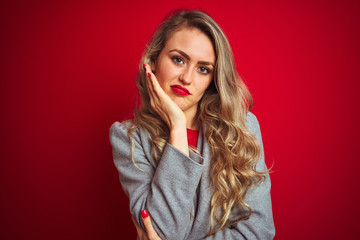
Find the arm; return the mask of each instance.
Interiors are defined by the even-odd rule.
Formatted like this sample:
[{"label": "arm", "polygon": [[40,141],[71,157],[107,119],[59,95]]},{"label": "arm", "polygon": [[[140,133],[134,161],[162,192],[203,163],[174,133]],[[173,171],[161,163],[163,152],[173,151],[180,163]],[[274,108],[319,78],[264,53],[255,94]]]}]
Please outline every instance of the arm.
[{"label": "arm", "polygon": [[186,128],[187,121],[184,112],[180,108],[164,91],[157,80],[155,75],[151,71],[148,65],[144,64],[144,68],[147,74],[147,88],[150,98],[150,104],[153,109],[157,112],[162,120],[166,123],[170,130],[169,143],[176,148],[181,151],[187,156],[189,156],[188,151],[188,146]]},{"label": "arm", "polygon": [[130,211],[140,225],[145,229],[141,220],[140,213],[143,209],[147,209],[151,215],[153,225],[156,231],[162,239],[184,239],[188,233],[191,222],[190,214],[193,204],[193,199],[203,168],[203,159],[198,155],[190,151],[188,156],[181,151],[169,144],[166,145],[162,156],[157,167],[151,158],[150,151],[151,146],[150,141],[146,134],[139,131],[133,134],[135,146],[134,151],[134,160],[139,168],[144,171],[139,170],[131,160],[131,143],[128,135],[126,126],[117,122],[110,127],[110,140],[112,145],[114,162],[119,172],[121,183],[125,193],[129,197],[130,203]]},{"label": "arm", "polygon": [[[251,206],[253,211],[251,216],[248,220],[240,222],[228,228],[222,229],[215,234],[203,239],[261,239],[259,240],[268,239],[273,239],[275,231],[272,215],[272,211],[270,193],[270,187],[271,187],[269,175],[267,173],[265,182],[260,185],[254,187],[252,192],[246,196],[245,201]],[[260,129],[257,119],[253,114],[249,113],[247,124],[250,130],[258,140],[263,153],[263,147]],[[267,169],[265,163],[263,154],[257,165],[257,171],[264,171]],[[154,228],[149,223],[146,227],[147,234],[156,235]],[[148,217],[146,221],[150,222],[150,217]],[[204,230],[205,233],[208,229]]]},{"label": "arm", "polygon": [[[212,236],[205,238],[206,239],[257,239],[262,240],[273,239],[275,233],[275,229],[273,221],[271,198],[270,193],[271,183],[269,174],[266,174],[266,180],[260,185],[254,186],[252,192],[245,197],[245,201],[250,205],[253,211],[252,214],[248,220],[242,221],[229,228],[222,229]],[[264,158],[264,152],[260,128],[258,121],[253,113],[249,113],[247,119],[247,125],[252,134],[255,136],[261,146],[262,155],[256,167],[258,171],[263,171],[267,170]]]}]

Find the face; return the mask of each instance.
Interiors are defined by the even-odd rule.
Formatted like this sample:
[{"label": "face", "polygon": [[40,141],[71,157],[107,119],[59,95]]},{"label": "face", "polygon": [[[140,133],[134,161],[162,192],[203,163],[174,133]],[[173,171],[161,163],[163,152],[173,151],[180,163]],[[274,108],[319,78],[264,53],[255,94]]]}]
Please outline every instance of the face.
[{"label": "face", "polygon": [[185,115],[191,116],[195,116],[198,104],[201,98],[213,79],[213,75],[216,58],[213,45],[209,37],[199,30],[195,28],[183,28],[172,34],[159,56],[154,65],[157,80],[162,88],[169,97],[184,111]]}]

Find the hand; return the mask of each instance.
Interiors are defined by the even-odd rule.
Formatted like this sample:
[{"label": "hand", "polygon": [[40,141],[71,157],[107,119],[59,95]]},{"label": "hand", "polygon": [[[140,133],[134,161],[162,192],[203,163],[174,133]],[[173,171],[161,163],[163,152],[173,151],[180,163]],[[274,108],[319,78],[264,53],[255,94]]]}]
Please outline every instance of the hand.
[{"label": "hand", "polygon": [[140,227],[136,221],[132,215],[132,219],[136,228],[139,240],[161,240],[157,233],[153,227],[150,217],[147,212],[146,210],[143,210],[141,214],[142,216],[142,220],[144,224],[146,231],[146,232]]},{"label": "hand", "polygon": [[184,112],[180,108],[164,91],[157,80],[155,75],[151,71],[150,67],[144,63],[144,67],[146,71],[148,81],[147,84],[147,88],[150,96],[151,106],[159,115],[165,122],[168,126],[170,130],[169,141],[170,144],[181,151],[186,155],[189,156],[188,142],[187,138],[186,123],[186,118]]},{"label": "hand", "polygon": [[137,240],[148,240],[146,233],[138,224],[132,215],[131,217],[133,222],[136,228],[137,234]]},{"label": "hand", "polygon": [[146,72],[146,76],[148,80],[147,83],[147,88],[149,93],[151,106],[159,115],[165,122],[168,126],[170,130],[178,128],[182,128],[186,129],[186,120],[184,112],[180,108],[164,91],[160,85],[156,77],[151,71],[149,65],[144,64]]}]

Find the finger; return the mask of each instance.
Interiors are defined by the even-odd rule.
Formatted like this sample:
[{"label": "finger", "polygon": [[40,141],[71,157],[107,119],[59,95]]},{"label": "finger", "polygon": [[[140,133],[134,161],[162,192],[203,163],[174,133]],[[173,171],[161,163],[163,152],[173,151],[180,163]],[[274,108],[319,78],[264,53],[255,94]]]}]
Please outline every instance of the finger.
[{"label": "finger", "polygon": [[161,87],[156,77],[152,72],[148,72],[148,76],[150,80],[150,82],[155,93],[159,95],[161,94],[165,94],[165,93]]},{"label": "finger", "polygon": [[149,93],[152,93],[152,85],[151,80],[149,74],[150,71],[148,66],[145,64],[143,64],[144,69],[145,73],[146,83],[147,89]]},{"label": "finger", "polygon": [[142,217],[142,220],[144,224],[146,231],[148,239],[151,240],[160,239],[160,238],[155,230],[153,226],[150,218],[147,211],[145,210],[144,209],[141,213]]},{"label": "finger", "polygon": [[137,239],[140,240],[148,240],[146,233],[144,231],[139,225],[133,216],[131,217],[134,224],[136,228],[137,234]]},{"label": "finger", "polygon": [[131,217],[137,232],[137,234],[141,240],[143,238],[141,237],[142,235],[141,231],[143,231],[141,227],[139,226],[137,222],[134,218],[133,216]]},{"label": "finger", "polygon": [[148,78],[149,79],[151,84],[150,85],[156,94],[159,94],[159,91],[163,91],[156,77],[152,71],[149,65],[145,64],[144,63],[145,72]]},{"label": "finger", "polygon": [[145,73],[148,80],[147,87],[148,92],[150,99],[150,106],[160,115],[162,119],[166,121],[164,118],[166,118],[166,113],[164,116],[163,109],[164,111],[162,102],[164,101],[164,96],[165,94],[159,84],[155,76],[150,70],[151,70],[149,66],[144,64],[144,68],[147,69]]},{"label": "finger", "polygon": [[132,222],[133,220],[134,225],[138,231],[139,225],[133,216],[131,216]]},{"label": "finger", "polygon": [[161,101],[161,93],[162,89],[159,84],[156,78],[152,73],[148,72],[147,73],[149,81],[149,90],[152,95],[153,99],[159,102]]},{"label": "finger", "polygon": [[157,95],[155,90],[154,89],[154,85],[151,76],[151,70],[149,66],[145,64],[144,63],[145,75],[147,76],[145,76],[147,80],[147,84],[146,84],[148,92],[150,99],[151,102],[150,102],[153,107],[156,105],[156,101],[159,101],[159,99]]}]

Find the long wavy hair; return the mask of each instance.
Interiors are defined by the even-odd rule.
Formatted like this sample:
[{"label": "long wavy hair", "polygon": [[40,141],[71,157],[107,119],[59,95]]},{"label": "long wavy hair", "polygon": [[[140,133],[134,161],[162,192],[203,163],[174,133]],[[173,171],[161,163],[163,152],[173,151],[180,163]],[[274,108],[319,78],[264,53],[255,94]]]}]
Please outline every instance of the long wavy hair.
[{"label": "long wavy hair", "polygon": [[[145,63],[151,65],[155,62],[166,43],[173,33],[185,27],[199,29],[211,39],[215,51],[216,59],[213,81],[205,92],[199,103],[196,117],[203,128],[212,153],[210,176],[214,191],[211,201],[211,215],[209,235],[214,233],[223,228],[249,218],[252,212],[251,207],[244,201],[244,197],[251,187],[265,180],[265,172],[256,172],[256,166],[261,153],[261,148],[255,137],[251,134],[246,125],[246,117],[253,104],[252,98],[246,86],[237,72],[231,47],[224,33],[215,21],[208,15],[201,11],[188,11],[182,10],[170,14],[158,27],[149,41],[139,65],[139,70],[136,81],[138,90],[141,97],[141,106],[135,109],[133,123],[128,133],[131,138],[131,132],[142,126],[151,138],[154,161],[158,162],[169,136],[169,129],[165,123],[150,105],[150,97],[147,91],[145,74],[142,64]],[[234,221],[230,221],[230,213],[236,206],[242,213],[239,218]]]}]

